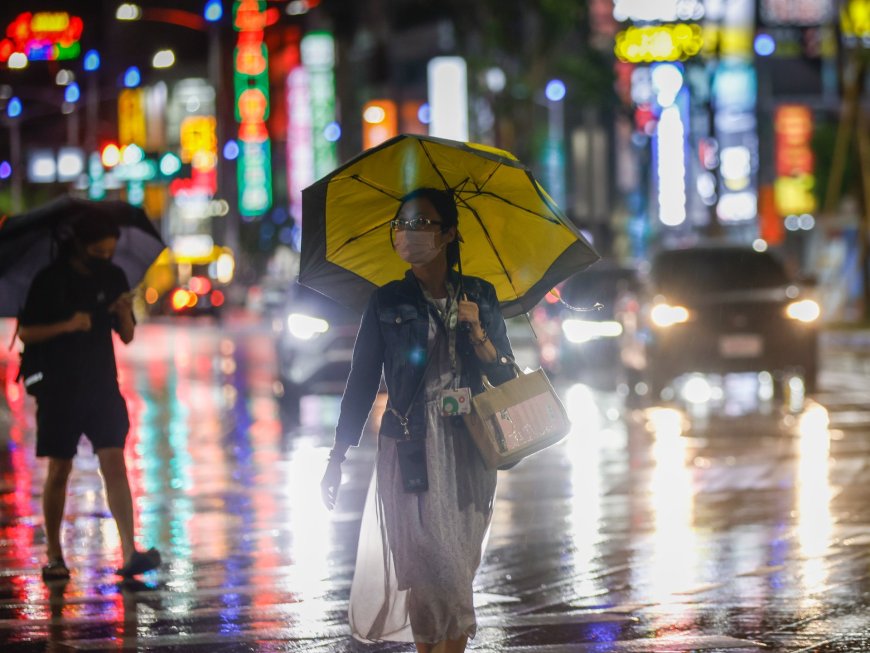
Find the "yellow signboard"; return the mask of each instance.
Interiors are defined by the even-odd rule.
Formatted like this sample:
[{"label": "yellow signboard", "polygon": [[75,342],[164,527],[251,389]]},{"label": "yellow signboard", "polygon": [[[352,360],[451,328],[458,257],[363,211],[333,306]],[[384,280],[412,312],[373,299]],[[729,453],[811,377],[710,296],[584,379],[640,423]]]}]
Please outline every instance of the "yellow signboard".
[{"label": "yellow signboard", "polygon": [[631,26],[616,35],[615,55],[622,61],[633,63],[646,63],[684,60],[696,55],[702,50],[704,40],[701,27],[697,25],[680,23],[663,25]]},{"label": "yellow signboard", "polygon": [[140,89],[124,89],[119,93],[118,105],[119,145],[135,144],[144,148],[146,144],[146,121],[144,105],[144,91]]}]

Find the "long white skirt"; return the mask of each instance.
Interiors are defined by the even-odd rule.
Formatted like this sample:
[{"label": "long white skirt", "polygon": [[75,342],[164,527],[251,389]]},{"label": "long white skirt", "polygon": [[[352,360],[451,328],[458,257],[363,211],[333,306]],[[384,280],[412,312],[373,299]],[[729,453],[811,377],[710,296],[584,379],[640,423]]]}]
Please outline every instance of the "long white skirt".
[{"label": "long white skirt", "polygon": [[464,636],[475,637],[476,625],[472,586],[475,573],[479,566],[491,517],[496,485],[496,471],[487,469],[463,424],[441,416],[438,394],[448,371],[444,369],[445,358],[439,355],[440,370],[432,370],[426,384],[428,491],[417,494],[404,492],[398,464],[396,440],[386,437],[380,437],[376,464],[363,515],[354,576],[350,598],[349,618],[353,636],[363,642],[392,641],[433,643]]}]

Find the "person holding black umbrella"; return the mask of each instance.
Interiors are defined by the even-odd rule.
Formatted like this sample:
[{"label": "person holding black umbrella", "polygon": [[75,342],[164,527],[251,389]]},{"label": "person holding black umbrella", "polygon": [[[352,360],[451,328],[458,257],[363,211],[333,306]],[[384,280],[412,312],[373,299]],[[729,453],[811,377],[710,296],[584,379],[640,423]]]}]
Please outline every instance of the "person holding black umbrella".
[{"label": "person holding black umbrella", "polygon": [[112,334],[113,329],[126,345],[133,340],[135,329],[131,293],[125,273],[111,262],[121,233],[117,224],[98,214],[85,214],[73,226],[73,236],[62,243],[57,258],[34,277],[19,317],[19,337],[25,346],[22,368],[30,361],[37,361],[37,371],[24,380],[37,402],[37,456],[49,458],[43,496],[43,504],[48,562],[41,570],[44,580],[66,579],[71,575],[62,555],[61,528],[69,478],[80,435],[85,434],[91,442],[99,460],[109,507],[119,531],[124,563],[115,573],[127,579],[160,566],[160,553],[154,548],[144,552],[136,549],[133,520],[133,504],[123,455],[129,424],[126,403],[119,390]]},{"label": "person holding black umbrella", "polygon": [[349,610],[352,634],[361,641],[413,641],[420,653],[464,652],[468,638],[477,632],[472,587],[490,522],[496,484],[496,471],[487,469],[460,417],[472,396],[483,390],[483,374],[495,385],[513,378],[512,351],[493,284],[476,277],[460,274],[458,211],[453,191],[423,187],[404,195],[389,227],[396,254],[410,266],[403,279],[388,283],[374,291],[362,319],[336,430],[335,441],[321,485],[324,503],[333,509],[341,481],[341,465],[349,448],[358,444],[383,372],[388,392],[387,409],[381,421],[376,469],[363,520]]}]

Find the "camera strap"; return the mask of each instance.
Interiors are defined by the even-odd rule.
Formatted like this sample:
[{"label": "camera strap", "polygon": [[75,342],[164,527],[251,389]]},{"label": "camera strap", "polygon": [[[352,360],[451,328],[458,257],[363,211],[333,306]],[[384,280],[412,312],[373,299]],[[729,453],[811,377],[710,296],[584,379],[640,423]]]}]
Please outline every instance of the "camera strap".
[{"label": "camera strap", "polygon": [[441,333],[436,329],[436,335],[434,340],[431,355],[427,350],[427,361],[423,371],[413,394],[409,402],[407,409],[404,414],[399,413],[392,405],[392,400],[388,398],[387,410],[397,418],[404,431],[405,439],[411,439],[411,435],[408,426],[409,421],[408,418],[415,402],[425,382],[427,373],[436,354],[435,348]]}]

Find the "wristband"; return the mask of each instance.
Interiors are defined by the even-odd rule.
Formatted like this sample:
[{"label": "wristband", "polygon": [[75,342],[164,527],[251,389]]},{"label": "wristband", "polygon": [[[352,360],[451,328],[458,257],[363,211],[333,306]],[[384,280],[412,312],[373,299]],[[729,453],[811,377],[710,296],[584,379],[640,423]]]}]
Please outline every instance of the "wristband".
[{"label": "wristband", "polygon": [[480,340],[475,340],[469,336],[469,339],[472,345],[476,347],[485,344],[488,340],[488,335],[484,329],[483,335]]}]

